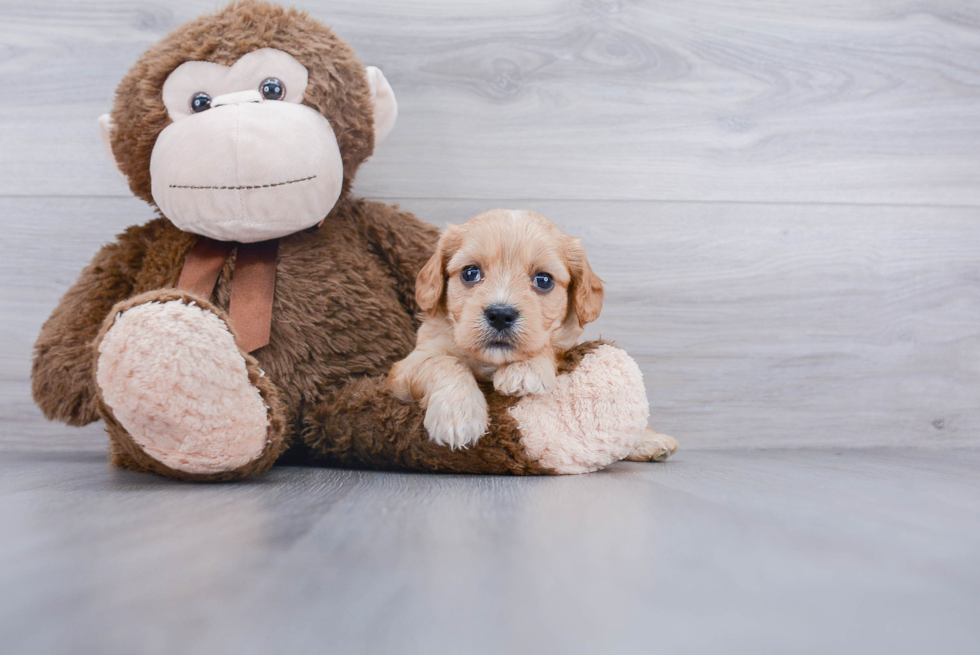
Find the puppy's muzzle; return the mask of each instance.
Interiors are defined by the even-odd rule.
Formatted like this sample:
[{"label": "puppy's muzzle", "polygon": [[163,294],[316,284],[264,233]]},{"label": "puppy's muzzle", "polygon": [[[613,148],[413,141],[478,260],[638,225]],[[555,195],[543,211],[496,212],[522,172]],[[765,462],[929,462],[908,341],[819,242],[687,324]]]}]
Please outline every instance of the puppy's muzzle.
[{"label": "puppy's muzzle", "polygon": [[512,330],[520,315],[516,307],[509,305],[503,305],[497,304],[485,308],[484,313],[486,322],[496,333],[503,334]]}]

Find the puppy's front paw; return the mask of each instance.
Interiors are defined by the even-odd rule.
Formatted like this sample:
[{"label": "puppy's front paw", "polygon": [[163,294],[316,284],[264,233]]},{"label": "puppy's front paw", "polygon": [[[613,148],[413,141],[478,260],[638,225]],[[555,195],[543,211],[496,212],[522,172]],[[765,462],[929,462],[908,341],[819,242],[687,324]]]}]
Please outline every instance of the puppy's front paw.
[{"label": "puppy's front paw", "polygon": [[550,393],[556,385],[556,372],[553,363],[549,361],[528,360],[504,365],[495,372],[493,379],[495,390],[502,395],[519,397],[531,394],[537,395]]},{"label": "puppy's front paw", "polygon": [[476,444],[488,427],[488,411],[486,401],[482,393],[474,386],[473,390],[465,394],[442,391],[435,391],[429,400],[424,423],[431,441],[443,445],[447,445],[452,449],[464,449]]}]

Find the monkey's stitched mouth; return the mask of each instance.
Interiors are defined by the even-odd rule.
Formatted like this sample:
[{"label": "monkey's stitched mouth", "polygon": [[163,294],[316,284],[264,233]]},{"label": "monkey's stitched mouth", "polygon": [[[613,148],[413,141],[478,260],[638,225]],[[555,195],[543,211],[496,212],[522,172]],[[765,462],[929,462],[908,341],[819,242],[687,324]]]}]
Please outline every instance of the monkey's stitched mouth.
[{"label": "monkey's stitched mouth", "polygon": [[207,186],[177,185],[171,184],[168,188],[181,189],[208,190],[237,190],[254,189],[269,188],[298,183],[307,181],[317,178],[316,174],[308,177],[281,182],[259,185],[227,186]]}]

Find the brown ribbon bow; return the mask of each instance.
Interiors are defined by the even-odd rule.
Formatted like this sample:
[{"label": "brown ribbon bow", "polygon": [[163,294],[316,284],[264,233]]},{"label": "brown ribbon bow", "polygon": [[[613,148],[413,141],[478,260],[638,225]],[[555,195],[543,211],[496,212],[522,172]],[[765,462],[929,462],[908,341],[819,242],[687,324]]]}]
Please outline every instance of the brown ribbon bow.
[{"label": "brown ribbon bow", "polygon": [[177,286],[182,289],[210,299],[223,266],[237,246],[237,254],[233,276],[229,312],[231,322],[237,334],[236,343],[244,352],[251,352],[268,344],[270,339],[272,310],[275,285],[278,239],[254,243],[243,243],[219,241],[200,236],[186,259]]}]

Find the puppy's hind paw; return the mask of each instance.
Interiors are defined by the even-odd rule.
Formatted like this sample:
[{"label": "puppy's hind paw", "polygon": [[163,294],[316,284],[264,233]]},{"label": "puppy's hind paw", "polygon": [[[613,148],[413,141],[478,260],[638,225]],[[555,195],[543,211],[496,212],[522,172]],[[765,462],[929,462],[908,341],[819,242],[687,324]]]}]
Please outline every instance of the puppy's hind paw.
[{"label": "puppy's hind paw", "polygon": [[446,394],[435,393],[429,400],[424,423],[429,435],[430,440],[438,444],[448,446],[452,449],[464,449],[476,444],[488,428],[488,411],[486,401],[481,392],[477,389],[465,398],[451,398]]},{"label": "puppy's hind paw", "polygon": [[664,461],[676,452],[679,445],[676,439],[667,435],[658,433],[647,427],[644,433],[642,440],[637,446],[625,459],[630,461],[649,462],[647,461],[660,462]]}]

